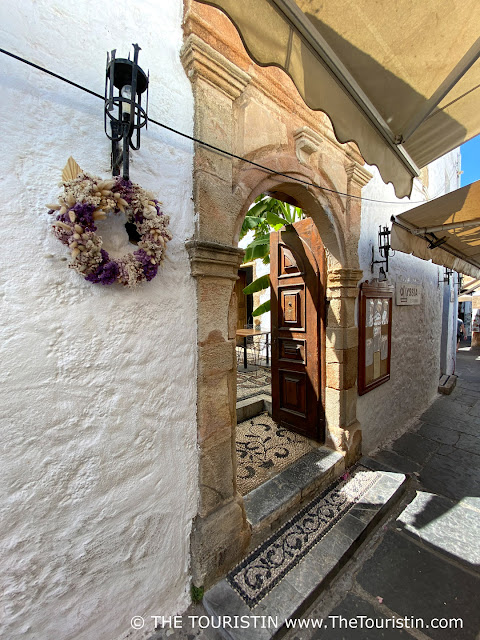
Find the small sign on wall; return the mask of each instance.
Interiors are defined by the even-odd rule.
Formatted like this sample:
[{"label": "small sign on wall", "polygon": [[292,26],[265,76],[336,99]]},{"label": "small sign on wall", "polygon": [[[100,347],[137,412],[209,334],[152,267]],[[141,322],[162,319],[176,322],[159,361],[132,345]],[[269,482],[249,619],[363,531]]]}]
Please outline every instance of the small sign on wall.
[{"label": "small sign on wall", "polygon": [[412,283],[407,283],[401,282],[396,284],[396,304],[404,306],[407,305],[420,305],[422,297],[423,291],[423,285]]}]

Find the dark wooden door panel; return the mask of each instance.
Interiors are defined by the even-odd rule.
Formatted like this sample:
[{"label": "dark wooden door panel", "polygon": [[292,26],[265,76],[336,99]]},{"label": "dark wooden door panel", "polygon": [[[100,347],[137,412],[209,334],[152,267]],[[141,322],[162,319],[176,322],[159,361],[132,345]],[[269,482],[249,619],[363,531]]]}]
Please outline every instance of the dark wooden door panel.
[{"label": "dark wooden door panel", "polygon": [[283,285],[278,287],[278,308],[279,328],[289,330],[305,331],[305,286],[303,283],[300,285]]},{"label": "dark wooden door panel", "polygon": [[286,229],[271,234],[271,274],[272,354],[272,412],[274,420],[290,429],[319,441],[324,441],[325,424],[323,403],[324,387],[324,374],[321,366],[324,340],[324,315],[325,281],[324,250],[317,230],[311,219],[305,219]]},{"label": "dark wooden door panel", "polygon": [[280,409],[287,412],[296,414],[306,418],[307,405],[306,398],[306,374],[283,370],[279,370],[280,382]]}]

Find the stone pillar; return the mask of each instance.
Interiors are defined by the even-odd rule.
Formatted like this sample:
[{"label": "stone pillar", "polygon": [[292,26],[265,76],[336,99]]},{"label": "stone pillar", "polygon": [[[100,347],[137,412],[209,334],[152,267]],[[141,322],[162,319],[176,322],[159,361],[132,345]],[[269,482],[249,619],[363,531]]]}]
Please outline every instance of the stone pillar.
[{"label": "stone pillar", "polygon": [[326,335],[326,386],[325,401],[327,428],[326,444],[345,453],[347,465],[351,464],[359,457],[361,450],[361,434],[360,425],[356,418],[358,358],[358,329],[355,323],[355,306],[358,293],[357,284],[364,274],[361,270],[340,268],[329,270],[327,276],[327,298],[329,302]]},{"label": "stone pillar", "polygon": [[243,250],[210,242],[189,241],[186,246],[190,256],[192,274],[197,280],[198,327],[197,400],[198,445],[199,451],[199,499],[198,514],[194,522],[191,540],[192,577],[195,585],[208,587],[224,574],[243,556],[250,539],[250,530],[247,522],[242,498],[236,491],[236,465],[235,442],[236,410],[236,366],[235,347],[236,313],[234,286],[244,254]]},{"label": "stone pillar", "polygon": [[[226,573],[244,554],[250,539],[250,529],[247,521],[242,497],[236,491],[236,460],[235,441],[236,419],[236,364],[235,351],[236,309],[234,287],[244,252],[231,246],[238,210],[232,191],[233,162],[231,158],[196,145],[194,160],[194,197],[196,218],[195,239],[187,243],[193,275],[197,280],[198,327],[197,412],[199,459],[199,505],[191,536],[191,565],[193,584],[207,588]],[[235,127],[233,104],[251,80],[249,76],[190,30],[199,26],[189,14],[185,27],[187,37],[181,52],[182,63],[191,82],[195,100],[194,128],[195,136],[228,151],[232,151]]]},{"label": "stone pillar", "polygon": [[361,230],[361,200],[359,199],[362,189],[371,179],[374,176],[356,161],[353,161],[346,165],[345,169],[347,177],[347,194],[357,197],[346,199],[345,223],[346,263],[351,267],[358,267],[358,246]]},{"label": "stone pillar", "polygon": [[[195,34],[190,33],[181,51],[181,59],[186,72],[192,83],[195,101],[194,133],[196,137],[229,152],[234,152],[233,145],[236,124],[233,109],[233,103],[242,93],[250,81],[250,76],[244,72],[211,47]],[[229,246],[234,236],[234,229],[238,214],[238,205],[232,192],[233,158],[222,155],[200,145],[196,145],[194,159],[194,189],[193,194],[197,219],[195,238],[199,240],[219,242]]]}]

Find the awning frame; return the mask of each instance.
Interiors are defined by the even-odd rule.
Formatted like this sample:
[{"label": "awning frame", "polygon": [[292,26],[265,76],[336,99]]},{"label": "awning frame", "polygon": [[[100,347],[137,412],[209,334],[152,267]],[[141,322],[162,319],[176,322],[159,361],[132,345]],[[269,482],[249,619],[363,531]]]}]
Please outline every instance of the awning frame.
[{"label": "awning frame", "polygon": [[[447,253],[459,261],[457,268],[452,264],[451,268],[456,271],[477,277],[480,275],[480,265],[472,261],[460,252],[441,242],[427,248],[432,251],[431,259],[433,263],[438,265],[446,263],[442,260],[438,260],[439,254]],[[419,236],[412,233],[413,229],[417,229],[404,220],[400,222],[393,216],[391,217],[392,227],[392,231],[395,226],[409,233],[413,236],[423,240],[427,243],[431,244],[433,240],[424,236]],[[411,251],[406,251],[396,246],[395,250],[403,251],[408,254],[418,255]],[[423,256],[421,258],[427,260],[427,257]],[[467,265],[467,269],[463,268]]]},{"label": "awning frame", "polygon": [[431,234],[439,232],[444,231],[460,228],[462,229],[471,227],[480,226],[480,219],[476,219],[470,221],[458,222],[434,226],[433,227],[415,228],[411,228],[410,231],[415,235],[422,235]]},{"label": "awning frame", "polygon": [[413,177],[418,177],[420,170],[400,142],[404,141],[396,138],[390,127],[323,37],[321,36],[301,10],[290,0],[268,0],[273,4],[285,15],[292,25],[301,35],[337,80],[342,88],[357,105],[383,139],[404,165]]}]

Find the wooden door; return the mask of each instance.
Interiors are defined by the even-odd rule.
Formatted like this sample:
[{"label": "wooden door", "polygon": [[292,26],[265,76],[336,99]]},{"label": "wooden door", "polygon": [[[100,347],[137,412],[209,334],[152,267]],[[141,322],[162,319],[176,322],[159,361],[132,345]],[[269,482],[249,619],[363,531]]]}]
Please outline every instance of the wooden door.
[{"label": "wooden door", "polygon": [[310,438],[323,442],[325,437],[324,392],[324,373],[323,368],[325,313],[325,253],[318,231],[311,219],[307,218],[270,235],[271,265],[272,379],[272,417],[279,424]]}]

